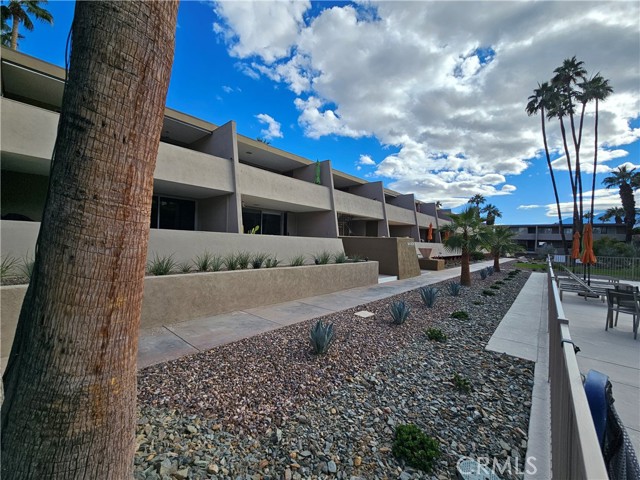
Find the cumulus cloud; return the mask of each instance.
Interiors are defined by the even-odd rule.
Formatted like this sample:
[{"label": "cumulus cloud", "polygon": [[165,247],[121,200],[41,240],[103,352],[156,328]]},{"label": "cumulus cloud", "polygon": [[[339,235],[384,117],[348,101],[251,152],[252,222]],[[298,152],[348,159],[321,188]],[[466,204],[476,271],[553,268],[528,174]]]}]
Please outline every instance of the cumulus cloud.
[{"label": "cumulus cloud", "polygon": [[281,124],[272,118],[270,115],[261,113],[255,116],[261,123],[267,126],[267,128],[261,130],[261,134],[265,139],[270,140],[274,138],[282,138],[283,136],[281,129]]},{"label": "cumulus cloud", "polygon": [[[596,189],[594,197],[594,210],[597,215],[603,213],[606,209],[616,207],[621,207],[622,205],[618,191],[615,189]],[[561,212],[564,217],[571,217],[573,213],[573,205],[572,201],[565,201],[560,203]],[[546,217],[557,217],[557,207],[555,203],[546,205]],[[590,210],[591,189],[590,191],[584,193],[584,208],[585,212]],[[640,206],[640,192],[635,192],[635,198],[636,204]]]},{"label": "cumulus cloud", "polygon": [[[311,9],[309,2],[276,2],[217,2],[215,8],[220,20],[214,28],[229,45],[230,54],[239,58],[248,76],[261,75],[286,85],[297,97],[298,121],[308,138],[334,135],[354,138],[372,136],[397,151],[377,164],[376,175],[389,179],[390,187],[402,192],[415,191],[422,200],[439,200],[449,207],[463,204],[470,196],[480,193],[487,197],[512,194],[514,187],[506,183],[505,176],[522,174],[542,149],[539,117],[527,117],[523,107],[538,82],[547,81],[564,58],[576,55],[591,73],[601,72],[614,88],[614,94],[599,104],[599,173],[614,167],[625,156],[618,147],[640,139],[640,129],[630,129],[629,121],[640,116],[638,45],[640,6],[637,2],[506,2],[496,8],[483,2],[366,2]],[[586,112],[582,159],[592,158],[594,110],[591,104]],[[547,123],[548,143],[555,156],[564,154],[557,120]],[[582,170],[589,174],[593,167],[585,160]],[[562,169],[562,159],[553,164]]]},{"label": "cumulus cloud", "polygon": [[375,165],[375,161],[371,158],[371,156],[365,154],[361,154],[359,158],[358,163],[360,165],[366,165],[368,166]]}]

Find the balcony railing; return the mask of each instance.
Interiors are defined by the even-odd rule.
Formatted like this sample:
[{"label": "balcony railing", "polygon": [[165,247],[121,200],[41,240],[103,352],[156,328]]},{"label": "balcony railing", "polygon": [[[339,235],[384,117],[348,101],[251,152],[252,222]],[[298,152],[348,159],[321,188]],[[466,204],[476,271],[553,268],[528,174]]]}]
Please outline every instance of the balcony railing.
[{"label": "balcony railing", "polygon": [[[640,281],[640,257],[611,257],[597,256],[597,263],[590,267],[590,275],[601,275],[613,277],[622,280],[631,280]],[[575,264],[566,256],[556,255],[554,258],[554,263],[559,263],[568,267],[576,274],[581,275],[584,273],[585,266],[579,262]]]},{"label": "balcony railing", "polygon": [[564,479],[582,478],[587,479],[606,479],[608,476],[590,411],[569,330],[569,320],[565,317],[550,260],[548,271],[548,320],[549,342],[549,371],[550,393],[552,470],[553,478]]}]

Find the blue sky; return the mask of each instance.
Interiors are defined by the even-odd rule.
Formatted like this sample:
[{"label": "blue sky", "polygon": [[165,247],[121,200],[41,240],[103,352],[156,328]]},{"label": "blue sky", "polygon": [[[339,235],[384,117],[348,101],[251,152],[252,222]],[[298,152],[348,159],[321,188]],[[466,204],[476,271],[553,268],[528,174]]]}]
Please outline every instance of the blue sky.
[{"label": "blue sky", "polygon": [[[527,117],[523,109],[537,82],[548,81],[563,59],[576,55],[591,74],[598,72],[609,79],[615,94],[600,105],[599,154],[601,161],[596,178],[596,213],[620,203],[616,192],[601,189],[601,180],[618,164],[640,165],[640,5],[636,2],[475,2],[309,3],[305,1],[211,2],[184,1],[180,4],[173,71],[167,106],[220,125],[234,119],[240,134],[269,139],[272,145],[314,160],[331,159],[334,168],[371,180],[382,180],[388,187],[401,192],[414,192],[424,201],[442,201],[445,207],[457,208],[478,192],[503,212],[502,224],[556,222],[554,199],[546,163],[541,153],[540,117]],[[47,4],[55,19],[54,27],[38,23],[34,32],[26,32],[19,50],[63,67],[66,40],[73,14],[74,2],[54,1]],[[570,203],[569,183],[556,121],[547,125],[562,202]],[[590,191],[593,150],[593,105],[587,111],[582,151],[585,191]]]}]

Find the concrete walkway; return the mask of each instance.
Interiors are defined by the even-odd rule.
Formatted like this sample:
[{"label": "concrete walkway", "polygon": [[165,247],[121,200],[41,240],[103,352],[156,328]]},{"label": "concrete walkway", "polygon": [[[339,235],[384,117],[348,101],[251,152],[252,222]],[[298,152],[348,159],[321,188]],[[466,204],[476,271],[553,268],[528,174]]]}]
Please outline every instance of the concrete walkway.
[{"label": "concrete walkway", "polygon": [[[387,281],[377,284],[304,299],[227,313],[152,329],[141,330],[139,338],[138,367],[141,368],[209,349],[292,324],[354,307],[459,276],[460,267],[437,271],[423,271],[422,276],[401,280]],[[492,260],[471,264],[471,271],[476,271],[493,264]]]}]

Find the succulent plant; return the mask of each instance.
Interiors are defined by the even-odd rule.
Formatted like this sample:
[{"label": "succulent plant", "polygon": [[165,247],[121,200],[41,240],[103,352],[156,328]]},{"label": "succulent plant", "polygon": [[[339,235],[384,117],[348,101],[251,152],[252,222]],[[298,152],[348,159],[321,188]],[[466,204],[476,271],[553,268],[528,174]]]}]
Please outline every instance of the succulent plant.
[{"label": "succulent plant", "polygon": [[438,328],[430,328],[426,330],[426,332],[427,338],[432,341],[442,342],[446,342],[447,338],[446,334],[444,334],[442,330]]},{"label": "succulent plant", "polygon": [[422,299],[424,304],[429,308],[433,307],[436,301],[439,290],[439,288],[426,286],[419,289],[419,293]]},{"label": "succulent plant", "polygon": [[487,277],[488,273],[486,268],[484,268],[480,270],[480,276],[482,280],[485,280]]},{"label": "succulent plant", "polygon": [[446,285],[447,290],[451,296],[459,296],[459,295],[461,291],[461,285],[459,282],[455,282],[451,281],[453,282],[448,282]]},{"label": "succulent plant", "polygon": [[394,324],[399,325],[403,324],[407,319],[411,309],[404,300],[392,302],[389,308],[391,314],[392,320]]},{"label": "succulent plant", "polygon": [[392,448],[392,452],[395,457],[402,459],[409,465],[413,467],[427,472],[431,471],[436,461],[440,456],[440,451],[439,444],[437,440],[425,434],[419,427],[414,424],[408,424],[404,425],[398,425],[396,429],[394,442]]},{"label": "succulent plant", "polygon": [[325,354],[332,343],[334,338],[334,323],[323,324],[322,320],[318,320],[311,329],[309,337],[311,345],[315,354]]},{"label": "succulent plant", "polygon": [[469,317],[468,313],[465,311],[456,311],[451,314],[451,316],[452,318],[464,320],[468,319]]}]

